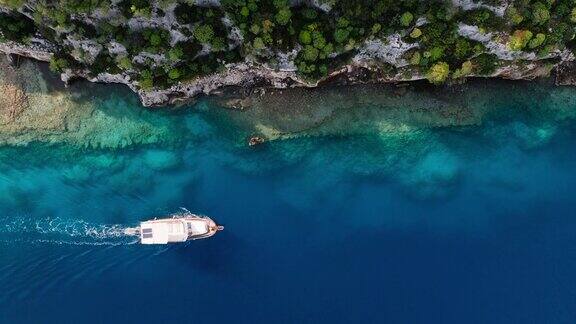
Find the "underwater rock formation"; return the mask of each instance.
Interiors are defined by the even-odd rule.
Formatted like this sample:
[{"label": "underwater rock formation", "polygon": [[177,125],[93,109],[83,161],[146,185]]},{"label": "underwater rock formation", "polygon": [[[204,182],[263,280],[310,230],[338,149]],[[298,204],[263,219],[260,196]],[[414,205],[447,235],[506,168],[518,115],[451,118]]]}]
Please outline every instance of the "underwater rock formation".
[{"label": "underwater rock formation", "polygon": [[102,92],[96,97],[92,97],[90,93],[92,89],[76,89],[72,92],[54,87],[53,82],[47,80],[39,65],[30,61],[23,61],[19,67],[11,67],[4,58],[0,58],[0,145],[27,145],[34,142],[53,143],[66,143],[82,147],[105,148],[115,148],[135,145],[161,143],[167,144],[177,142],[179,126],[168,122],[167,118],[140,109],[137,101],[131,95],[121,91],[116,92],[112,95]]}]

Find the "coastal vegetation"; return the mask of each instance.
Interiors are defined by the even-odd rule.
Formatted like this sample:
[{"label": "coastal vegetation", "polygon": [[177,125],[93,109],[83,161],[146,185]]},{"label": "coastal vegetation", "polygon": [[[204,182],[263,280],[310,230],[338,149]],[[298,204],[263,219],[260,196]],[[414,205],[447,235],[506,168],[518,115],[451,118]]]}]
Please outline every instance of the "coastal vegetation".
[{"label": "coastal vegetation", "polygon": [[[352,1],[344,0],[294,2],[286,0],[229,0],[196,2],[191,0],[42,0],[38,1],[14,0],[0,0],[0,41],[28,44],[37,38],[56,47],[50,66],[56,73],[70,69],[85,69],[93,76],[100,73],[123,74],[138,82],[141,89],[164,88],[222,70],[226,64],[240,62],[263,65],[272,69],[295,70],[302,79],[317,80],[351,62],[367,51],[366,42],[373,44],[370,54],[397,57],[393,60],[383,60],[386,73],[394,74],[403,69],[414,75],[421,75],[438,84],[472,75],[489,75],[507,61],[493,44],[506,44],[500,51],[531,54],[543,59],[561,51],[573,51],[575,44],[576,2],[572,0],[488,0],[482,2],[461,1],[477,4],[471,8],[456,5],[459,1],[375,0]],[[462,32],[473,28],[474,33]]]}]

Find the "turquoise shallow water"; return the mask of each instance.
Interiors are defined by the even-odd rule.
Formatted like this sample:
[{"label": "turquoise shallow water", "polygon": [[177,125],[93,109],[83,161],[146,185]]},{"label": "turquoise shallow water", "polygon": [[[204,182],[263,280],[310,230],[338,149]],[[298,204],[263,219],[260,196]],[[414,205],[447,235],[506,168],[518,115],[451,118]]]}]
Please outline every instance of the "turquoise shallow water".
[{"label": "turquoise shallow water", "polygon": [[[154,144],[130,145],[114,149],[83,148],[68,144],[31,144],[25,147],[3,147],[0,154],[0,323],[144,322],[284,322],[288,323],[339,322],[446,323],[479,322],[572,323],[576,315],[575,303],[576,235],[574,188],[576,184],[576,130],[573,118],[575,89],[553,88],[546,84],[498,83],[492,87],[480,82],[466,88],[467,94],[450,93],[480,116],[469,126],[423,126],[422,122],[392,124],[376,110],[388,108],[362,102],[327,121],[328,128],[248,149],[244,138],[255,130],[240,114],[223,110],[208,98],[185,110],[143,111],[135,115],[178,135]],[[182,206],[211,216],[227,228],[212,239],[165,247],[139,246],[132,237],[122,236],[122,229],[145,219],[173,212]],[[127,92],[110,87],[107,96],[117,104],[100,107],[104,112],[122,114],[142,109]],[[472,98],[489,98],[481,106],[468,101]],[[349,121],[349,132],[342,131],[341,120]],[[374,113],[367,120],[362,111]]]}]

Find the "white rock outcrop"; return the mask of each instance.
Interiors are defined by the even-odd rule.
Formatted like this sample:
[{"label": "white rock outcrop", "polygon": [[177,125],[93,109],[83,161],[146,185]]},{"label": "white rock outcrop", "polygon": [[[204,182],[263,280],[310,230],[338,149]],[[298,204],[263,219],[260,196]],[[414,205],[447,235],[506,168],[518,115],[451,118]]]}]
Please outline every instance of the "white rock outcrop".
[{"label": "white rock outcrop", "polygon": [[391,34],[384,41],[380,39],[369,39],[361,46],[357,55],[352,60],[356,62],[368,60],[379,60],[390,64],[396,67],[403,67],[408,65],[408,62],[403,57],[406,52],[411,49],[420,46],[416,43],[407,43],[403,41],[400,34]]}]

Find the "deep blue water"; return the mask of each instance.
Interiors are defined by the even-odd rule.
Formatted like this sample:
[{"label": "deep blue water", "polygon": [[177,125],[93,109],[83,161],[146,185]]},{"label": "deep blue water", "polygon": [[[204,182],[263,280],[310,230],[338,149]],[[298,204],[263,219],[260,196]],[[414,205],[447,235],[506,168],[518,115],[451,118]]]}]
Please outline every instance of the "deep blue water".
[{"label": "deep blue water", "polygon": [[[178,144],[103,150],[40,145],[3,149],[0,161],[0,322],[7,323],[319,323],[574,323],[576,319],[576,157],[576,130],[572,118],[537,114],[554,104],[539,97],[520,104],[503,98],[498,113],[487,115],[479,126],[426,129],[415,134],[364,134],[299,138],[274,142],[255,149],[240,144],[233,125],[216,109],[190,109],[184,112],[152,112],[188,129]],[[227,228],[211,239],[164,247],[137,245],[133,238],[117,235],[125,225],[176,211],[181,206],[211,216]]]}]

